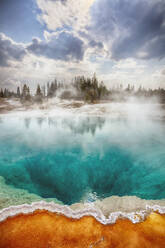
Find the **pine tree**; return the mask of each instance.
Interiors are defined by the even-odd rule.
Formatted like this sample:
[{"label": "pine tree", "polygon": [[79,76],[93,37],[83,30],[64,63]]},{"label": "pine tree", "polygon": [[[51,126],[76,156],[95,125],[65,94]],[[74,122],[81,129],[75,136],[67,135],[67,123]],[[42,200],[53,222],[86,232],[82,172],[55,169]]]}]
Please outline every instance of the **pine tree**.
[{"label": "pine tree", "polygon": [[7,98],[9,96],[8,91],[5,87],[4,94],[4,98]]},{"label": "pine tree", "polygon": [[23,101],[30,101],[31,100],[30,89],[25,83],[22,90],[22,94],[21,97]]},{"label": "pine tree", "polygon": [[19,99],[21,95],[20,91],[20,87],[17,87],[17,96]]},{"label": "pine tree", "polygon": [[129,83],[126,89],[127,92],[128,90],[128,93],[131,89],[131,87]]},{"label": "pine tree", "polygon": [[26,98],[26,97],[28,94],[28,88],[26,84],[24,84],[22,91],[22,97],[25,98]]},{"label": "pine tree", "polygon": [[36,91],[35,97],[35,101],[39,103],[42,103],[43,94],[42,93],[40,85],[38,84]]},{"label": "pine tree", "polygon": [[44,98],[46,95],[46,89],[45,85],[43,86],[42,87],[42,92]]},{"label": "pine tree", "polygon": [[4,96],[3,89],[1,87],[0,96],[2,99]]},{"label": "pine tree", "polygon": [[36,96],[42,96],[42,94],[41,89],[39,84],[38,84],[36,92]]}]

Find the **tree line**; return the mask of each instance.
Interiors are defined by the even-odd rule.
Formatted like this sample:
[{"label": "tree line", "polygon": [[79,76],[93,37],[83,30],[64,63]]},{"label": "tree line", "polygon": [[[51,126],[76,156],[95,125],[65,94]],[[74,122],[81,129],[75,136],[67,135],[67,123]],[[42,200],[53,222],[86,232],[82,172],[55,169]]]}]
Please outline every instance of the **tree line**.
[{"label": "tree line", "polygon": [[36,88],[35,93],[32,94],[30,88],[26,83],[21,89],[18,85],[16,92],[10,90],[5,88],[0,90],[0,97],[3,98],[12,98],[12,97],[20,99],[21,102],[42,102],[46,99],[59,96],[59,98],[64,99],[82,100],[88,102],[94,103],[103,100],[120,101],[124,101],[128,99],[128,97],[134,96],[144,98],[159,97],[161,102],[165,102],[165,89],[161,88],[155,89],[146,89],[141,86],[136,90],[134,86],[129,84],[124,88],[122,84],[116,86],[108,89],[103,82],[104,81],[99,82],[95,73],[92,78],[81,76],[74,78],[70,84],[66,84],[59,82],[55,79],[55,80],[42,86],[39,83]]}]

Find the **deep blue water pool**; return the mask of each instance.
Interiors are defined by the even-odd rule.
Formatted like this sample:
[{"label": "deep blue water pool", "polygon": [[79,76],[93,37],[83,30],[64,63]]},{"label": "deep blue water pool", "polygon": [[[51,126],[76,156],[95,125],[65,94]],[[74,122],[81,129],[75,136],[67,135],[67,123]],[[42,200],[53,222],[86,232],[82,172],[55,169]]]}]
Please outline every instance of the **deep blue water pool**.
[{"label": "deep blue water pool", "polygon": [[129,195],[134,195],[146,199],[165,199],[165,124],[163,121],[143,120],[129,120],[111,119],[100,117],[81,117],[75,116],[48,118],[32,118],[6,117],[0,118],[0,176],[4,177],[7,184],[15,188],[28,190],[30,193],[34,193],[45,198],[56,198],[66,204],[69,204],[82,201],[92,201],[96,198],[103,198],[114,195],[122,196]]}]

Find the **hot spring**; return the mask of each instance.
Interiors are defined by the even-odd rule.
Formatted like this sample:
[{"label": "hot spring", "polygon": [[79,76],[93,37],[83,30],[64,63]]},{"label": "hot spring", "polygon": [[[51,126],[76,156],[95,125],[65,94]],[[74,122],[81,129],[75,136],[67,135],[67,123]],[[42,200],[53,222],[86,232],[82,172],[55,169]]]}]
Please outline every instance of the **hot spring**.
[{"label": "hot spring", "polygon": [[[131,120],[120,118],[115,119],[98,116],[78,116],[72,115],[63,117],[59,116],[53,117],[15,117],[6,115],[0,118],[0,175],[2,183],[11,190],[16,190],[18,197],[22,198],[22,190],[26,190],[26,192],[45,199],[51,198],[56,199],[65,204],[72,204],[78,202],[91,202],[97,199],[102,199],[111,196],[136,196],[146,200],[155,199],[165,199],[165,129],[163,120],[140,120],[134,119]],[[1,197],[1,191],[3,187],[0,187],[0,199]]]}]

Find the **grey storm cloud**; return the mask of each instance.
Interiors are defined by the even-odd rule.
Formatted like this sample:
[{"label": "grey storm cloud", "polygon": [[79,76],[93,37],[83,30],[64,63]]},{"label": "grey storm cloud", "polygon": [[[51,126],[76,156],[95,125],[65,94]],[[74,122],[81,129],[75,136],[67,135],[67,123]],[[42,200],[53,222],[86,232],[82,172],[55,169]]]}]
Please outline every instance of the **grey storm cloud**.
[{"label": "grey storm cloud", "polygon": [[92,38],[90,34],[83,31],[79,31],[78,33],[80,37],[85,38],[88,42],[88,47],[96,48],[103,49],[104,47],[103,42],[97,41],[93,39]]},{"label": "grey storm cloud", "polygon": [[33,39],[32,42],[27,48],[28,51],[35,54],[39,56],[44,56],[51,59],[68,61],[70,60],[74,60],[79,61],[83,59],[84,53],[84,45],[82,40],[76,37],[72,34],[67,32],[61,32],[58,36],[54,35],[51,36],[50,40],[46,41],[42,41],[36,38]]},{"label": "grey storm cloud", "polygon": [[14,60],[19,61],[21,61],[24,56],[25,56],[26,52],[24,47],[23,46],[23,45],[15,43],[10,39],[4,35],[5,34],[0,33],[0,66],[2,67],[6,67],[10,65],[10,61]]},{"label": "grey storm cloud", "polygon": [[94,47],[103,48],[103,43],[102,42],[98,42],[94,40],[91,40],[89,43],[90,48],[91,47]]},{"label": "grey storm cloud", "polygon": [[165,0],[136,0],[132,1],[128,0],[101,0],[103,1],[96,0],[96,1],[91,10],[92,24],[87,28],[89,32],[93,33],[100,41],[109,43],[111,51],[112,56],[114,59],[118,59],[132,57],[139,57],[145,59],[157,58],[161,58],[165,57]]}]

